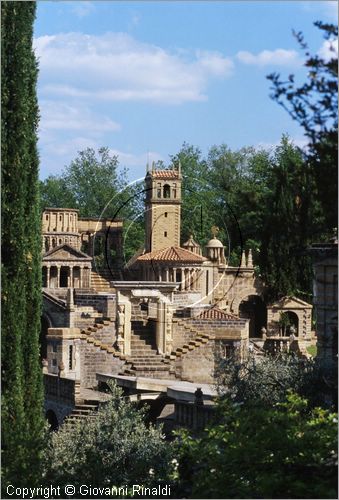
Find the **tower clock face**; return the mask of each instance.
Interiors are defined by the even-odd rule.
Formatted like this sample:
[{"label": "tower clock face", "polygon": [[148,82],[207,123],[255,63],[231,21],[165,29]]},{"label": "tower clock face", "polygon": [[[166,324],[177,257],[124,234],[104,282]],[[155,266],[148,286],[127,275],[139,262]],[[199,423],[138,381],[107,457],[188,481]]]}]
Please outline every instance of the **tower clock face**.
[{"label": "tower clock face", "polygon": [[[207,186],[198,179],[194,179],[197,190],[185,186],[185,180],[176,169],[169,170],[153,170],[147,173],[145,180],[138,179],[132,182],[119,196],[112,200],[115,211],[112,221],[121,217],[127,212],[130,216],[124,221],[123,242],[123,261],[120,265],[129,281],[139,280],[161,282],[174,282],[178,284],[178,291],[185,292],[191,297],[191,305],[206,303],[218,287],[218,301],[224,305],[230,291],[234,286],[243,263],[240,259],[238,265],[231,268],[227,265],[229,261],[231,241],[226,224],[217,226],[211,219],[208,205],[199,192],[201,186]],[[238,228],[237,244],[243,254],[243,243],[240,227],[232,207],[228,205],[229,213]],[[142,249],[133,235],[140,231],[144,233]],[[106,265],[110,270],[114,281],[114,270],[111,265],[110,259],[106,259]],[[106,256],[110,250],[108,246],[110,229],[107,229]],[[232,280],[225,275],[232,269]],[[102,218],[107,218],[103,212]],[[130,252],[134,245],[134,252]]]}]

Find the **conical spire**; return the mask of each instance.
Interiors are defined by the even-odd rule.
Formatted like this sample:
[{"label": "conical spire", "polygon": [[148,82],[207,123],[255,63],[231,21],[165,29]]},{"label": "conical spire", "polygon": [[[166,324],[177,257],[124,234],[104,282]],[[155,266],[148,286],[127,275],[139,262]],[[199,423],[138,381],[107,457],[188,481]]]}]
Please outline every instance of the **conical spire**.
[{"label": "conical spire", "polygon": [[247,267],[249,268],[253,268],[253,262],[252,251],[253,250],[249,249],[247,263]]},{"label": "conical spire", "polygon": [[243,250],[241,259],[241,263],[240,267],[246,267],[246,259],[245,250],[244,252]]}]

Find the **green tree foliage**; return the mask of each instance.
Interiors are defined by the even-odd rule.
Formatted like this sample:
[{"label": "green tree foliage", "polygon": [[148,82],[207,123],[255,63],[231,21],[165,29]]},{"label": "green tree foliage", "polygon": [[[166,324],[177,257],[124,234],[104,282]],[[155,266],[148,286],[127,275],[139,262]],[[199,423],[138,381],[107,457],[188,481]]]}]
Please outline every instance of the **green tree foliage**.
[{"label": "green tree foliage", "polygon": [[137,409],[132,403],[125,401],[121,390],[112,384],[112,399],[100,408],[95,417],[82,420],[72,425],[65,424],[58,432],[53,432],[50,437],[50,442],[45,455],[45,478],[46,484],[61,485],[71,484],[78,488],[86,480],[86,484],[99,487],[132,485],[137,484],[149,487],[168,481],[172,454],[172,446],[164,440],[161,430],[151,425],[147,426],[144,421],[145,415],[143,411]]},{"label": "green tree foliage", "polygon": [[37,65],[32,47],[33,27],[36,6],[34,2],[1,2],[2,69],[2,86],[1,90],[2,108],[2,296],[2,439],[3,452],[2,461],[4,478],[3,485],[10,481],[17,485],[32,485],[37,481],[42,445],[42,437],[44,424],[42,402],[43,398],[42,375],[39,357],[39,344],[41,297],[41,222],[39,210],[37,131],[39,114],[36,95]]},{"label": "green tree foliage", "polygon": [[325,231],[322,224],[317,229],[317,236],[327,234],[337,225],[337,180],[338,146],[338,61],[336,49],[338,34],[338,27],[332,24],[327,24],[317,21],[314,25],[320,29],[331,51],[332,56],[327,58],[311,54],[301,32],[294,34],[305,55],[305,66],[308,70],[307,79],[305,83],[299,86],[295,83],[295,76],[290,74],[287,81],[282,81],[279,74],[275,73],[268,75],[268,79],[273,83],[271,98],[284,107],[293,119],[299,123],[303,128],[306,136],[309,140],[309,151],[307,155],[307,160],[312,167],[312,172],[316,181],[317,189],[317,195],[322,207],[326,224]]},{"label": "green tree foliage", "polygon": [[309,409],[307,400],[290,392],[286,402],[278,403],[270,408],[260,406],[252,407],[244,406],[225,400],[219,403],[220,422],[210,427],[198,438],[190,435],[187,431],[181,433],[178,449],[179,465],[177,473],[178,489],[177,495],[186,498],[337,498],[337,469],[336,465],[337,415],[320,408]]},{"label": "green tree foliage", "polygon": [[308,399],[310,405],[326,407],[331,406],[336,407],[337,379],[337,373],[334,368],[315,360],[302,359],[292,354],[282,354],[271,356],[258,357],[250,353],[245,361],[240,361],[236,356],[219,360],[216,373],[218,392],[221,398],[228,398],[233,401],[248,406],[258,406],[270,408],[274,404],[286,401],[286,395],[290,390]]},{"label": "green tree foliage", "polygon": [[97,153],[91,147],[79,152],[77,157],[66,167],[60,176],[51,176],[42,182],[42,206],[58,207],[71,204],[71,207],[79,209],[81,217],[100,217],[104,211],[106,217],[113,216],[116,210],[115,198],[120,191],[125,185],[124,177],[125,173],[118,173],[118,159],[116,155],[111,155],[108,148],[100,148]]},{"label": "green tree foliage", "polygon": [[311,179],[304,161],[301,152],[290,143],[287,137],[283,137],[280,144],[275,150],[267,180],[270,190],[267,194],[264,206],[265,214],[262,220],[260,263],[260,267],[264,280],[268,287],[268,295],[274,299],[286,295],[301,295],[305,298],[310,295],[312,283],[311,259],[306,253],[306,248],[312,239],[313,216],[315,212],[312,198],[314,191]]}]

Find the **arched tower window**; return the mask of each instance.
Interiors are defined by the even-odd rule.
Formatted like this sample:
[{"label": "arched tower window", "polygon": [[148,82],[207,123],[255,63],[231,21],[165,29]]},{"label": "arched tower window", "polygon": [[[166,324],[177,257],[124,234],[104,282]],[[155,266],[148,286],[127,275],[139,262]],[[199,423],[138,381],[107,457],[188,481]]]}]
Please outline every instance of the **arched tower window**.
[{"label": "arched tower window", "polygon": [[171,185],[165,184],[163,188],[163,197],[166,198],[170,198],[170,186]]}]

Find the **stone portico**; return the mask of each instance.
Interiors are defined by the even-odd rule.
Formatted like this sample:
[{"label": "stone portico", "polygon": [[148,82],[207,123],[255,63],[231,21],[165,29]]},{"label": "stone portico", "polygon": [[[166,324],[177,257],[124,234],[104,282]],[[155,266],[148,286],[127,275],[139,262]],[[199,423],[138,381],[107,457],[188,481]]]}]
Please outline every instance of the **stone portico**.
[{"label": "stone portico", "polygon": [[50,250],[43,255],[42,271],[43,277],[43,288],[91,288],[91,278],[92,258],[84,253],[66,244],[63,244]]}]

